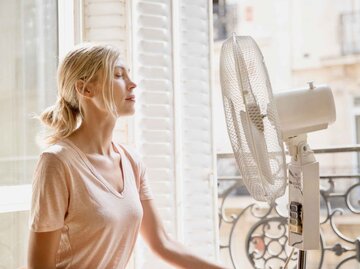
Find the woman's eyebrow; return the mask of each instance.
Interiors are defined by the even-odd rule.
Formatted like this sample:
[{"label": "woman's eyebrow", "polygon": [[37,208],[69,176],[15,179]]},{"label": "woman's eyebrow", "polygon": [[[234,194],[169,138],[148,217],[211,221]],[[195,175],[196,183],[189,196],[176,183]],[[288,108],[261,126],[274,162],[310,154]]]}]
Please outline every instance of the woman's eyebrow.
[{"label": "woman's eyebrow", "polygon": [[125,70],[129,73],[130,73],[130,68],[125,68],[124,66],[118,65],[116,66],[115,67],[115,68],[119,68]]}]

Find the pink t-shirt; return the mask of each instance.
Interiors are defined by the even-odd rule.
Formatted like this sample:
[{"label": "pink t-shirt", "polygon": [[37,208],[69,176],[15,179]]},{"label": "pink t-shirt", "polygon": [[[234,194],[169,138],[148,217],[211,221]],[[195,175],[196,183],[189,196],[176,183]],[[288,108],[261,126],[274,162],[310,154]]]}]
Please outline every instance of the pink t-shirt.
[{"label": "pink t-shirt", "polygon": [[124,269],[129,260],[140,228],[143,213],[141,200],[153,199],[148,185],[144,167],[138,155],[126,147],[113,144],[115,148],[121,155],[120,167],[123,167],[124,187],[121,194],[99,174],[87,158],[85,154],[68,139],[65,139],[51,146],[42,153],[34,174],[32,202],[30,216],[30,230],[37,232],[43,232],[61,229],[61,237],[56,260],[56,268],[71,268],[75,269],[96,268],[101,269],[109,268]]}]

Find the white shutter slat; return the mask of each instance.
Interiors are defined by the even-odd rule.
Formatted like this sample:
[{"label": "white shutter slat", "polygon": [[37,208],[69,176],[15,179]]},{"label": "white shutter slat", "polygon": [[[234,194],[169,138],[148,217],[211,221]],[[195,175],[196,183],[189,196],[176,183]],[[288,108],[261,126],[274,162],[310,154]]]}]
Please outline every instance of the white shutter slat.
[{"label": "white shutter slat", "polygon": [[146,153],[156,155],[162,155],[166,154],[167,155],[171,154],[171,148],[169,144],[167,143],[152,143],[150,144],[143,144],[143,151],[146,155]]},{"label": "white shutter slat", "polygon": [[138,11],[140,15],[139,17],[142,18],[140,17],[151,15],[158,17],[162,17],[165,21],[169,14],[169,3],[162,3],[159,1],[158,3],[147,1],[139,1],[137,7]]},{"label": "white shutter slat", "polygon": [[[209,85],[202,81],[183,81],[183,85],[187,87],[188,88],[194,88],[199,92],[205,92],[209,91]],[[191,63],[188,65],[192,65]],[[182,63],[186,64],[185,62]]]},{"label": "white shutter slat", "polygon": [[125,28],[119,27],[107,27],[105,28],[90,28],[87,37],[88,40],[95,41],[99,40],[99,41],[108,43],[112,43],[112,41],[119,41],[123,42],[123,46],[127,45],[126,44],[125,41],[126,41],[125,37],[120,37],[119,35],[118,39],[114,39],[114,33],[119,32],[125,32]]},{"label": "white shutter slat", "polygon": [[164,181],[167,181],[168,178],[172,178],[172,174],[170,170],[169,169],[157,168],[148,168],[148,170],[147,170],[149,178],[153,181],[155,181],[159,180],[164,179]]},{"label": "white shutter slat", "polygon": [[155,79],[164,79],[168,78],[169,75],[171,75],[168,69],[167,68],[163,68],[162,69],[161,64],[168,64],[165,62],[166,63],[161,63],[160,61],[158,62],[159,66],[155,66],[144,68],[140,68],[139,70],[139,74],[145,76],[152,77]]},{"label": "white shutter slat", "polygon": [[196,118],[198,117],[203,118],[208,116],[205,111],[201,109],[196,106],[190,107],[192,106],[188,106],[187,109],[184,110],[184,118]]},{"label": "white shutter slat", "polygon": [[148,115],[150,117],[160,117],[165,114],[169,114],[170,112],[170,107],[166,105],[153,105],[149,107],[145,106],[142,107],[144,114]]},{"label": "white shutter slat", "polygon": [[172,127],[171,121],[167,119],[163,118],[146,118],[142,120],[141,121],[141,127],[145,129],[158,130],[170,130]]},{"label": "white shutter slat", "polygon": [[126,24],[126,17],[124,16],[112,15],[106,14],[104,15],[88,16],[87,21],[87,27],[90,28],[94,27],[98,28],[102,28],[104,29],[108,27],[110,25],[114,27],[117,27],[124,28]]},{"label": "white shutter slat", "polygon": [[170,104],[170,94],[166,92],[144,92],[138,97],[142,99],[141,101],[148,104],[149,103],[153,103],[151,104],[157,105],[161,104],[168,105]]},{"label": "white shutter slat", "polygon": [[105,2],[100,0],[92,0],[94,1],[85,0],[85,9],[86,13],[91,14],[90,16],[101,15],[116,15],[125,16],[125,2],[124,0],[122,1],[118,0]]},{"label": "white shutter slat", "polygon": [[141,16],[140,15],[139,20],[143,25],[147,25],[150,27],[166,27],[166,20],[161,16],[157,16],[149,15],[147,16]]},{"label": "white shutter slat", "polygon": [[149,28],[145,27],[139,30],[139,34],[143,36],[143,38],[152,41],[159,41],[168,42],[168,32],[162,29]]},{"label": "white shutter slat", "polygon": [[160,142],[166,142],[170,143],[172,138],[171,133],[170,131],[166,131],[162,130],[163,131],[151,130],[144,130],[143,132],[144,142],[151,142],[155,143]]},{"label": "white shutter slat", "polygon": [[164,80],[146,79],[148,80],[140,81],[139,84],[139,88],[147,89],[147,91],[169,91],[169,90],[171,87],[171,81],[169,80]]},{"label": "white shutter slat", "polygon": [[158,53],[159,55],[163,53],[165,54],[170,52],[170,49],[169,44],[168,44],[164,42],[151,40],[153,41],[147,40],[140,40],[139,42],[144,50],[148,52],[147,53],[151,54],[152,53]]},{"label": "white shutter slat", "polygon": [[152,167],[161,168],[166,168],[170,166],[171,164],[171,158],[165,155],[170,155],[166,153],[165,153],[161,156],[151,155],[151,157],[146,157],[142,159],[147,163],[147,167],[152,168]]},{"label": "white shutter slat", "polygon": [[154,53],[148,53],[146,54],[141,54],[140,57],[140,62],[144,64],[148,63],[152,63],[153,67],[158,66],[162,67],[163,66],[171,63],[169,58],[166,55],[160,56],[158,54]]}]

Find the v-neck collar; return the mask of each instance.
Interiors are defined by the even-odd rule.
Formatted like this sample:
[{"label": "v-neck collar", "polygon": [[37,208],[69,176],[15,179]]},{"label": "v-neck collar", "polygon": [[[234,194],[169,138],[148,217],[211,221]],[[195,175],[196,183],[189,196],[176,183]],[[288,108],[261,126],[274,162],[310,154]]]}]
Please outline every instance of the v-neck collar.
[{"label": "v-neck collar", "polygon": [[111,143],[115,150],[120,154],[120,158],[119,165],[121,170],[123,181],[123,188],[121,192],[117,191],[100,173],[96,170],[87,157],[85,153],[78,148],[73,142],[66,138],[62,140],[62,141],[69,145],[69,146],[75,150],[88,168],[93,174],[96,178],[99,181],[112,193],[119,198],[124,198],[124,193],[126,189],[126,185],[125,178],[126,178],[123,159],[125,155],[122,151],[122,149],[112,142]]}]

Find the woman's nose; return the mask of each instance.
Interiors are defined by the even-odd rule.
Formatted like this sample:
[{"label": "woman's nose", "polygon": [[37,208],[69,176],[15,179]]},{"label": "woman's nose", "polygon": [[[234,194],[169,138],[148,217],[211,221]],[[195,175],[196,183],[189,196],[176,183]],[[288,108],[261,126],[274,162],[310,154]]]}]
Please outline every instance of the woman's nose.
[{"label": "woman's nose", "polygon": [[134,82],[130,80],[129,83],[128,89],[131,90],[137,87],[137,86]]}]

